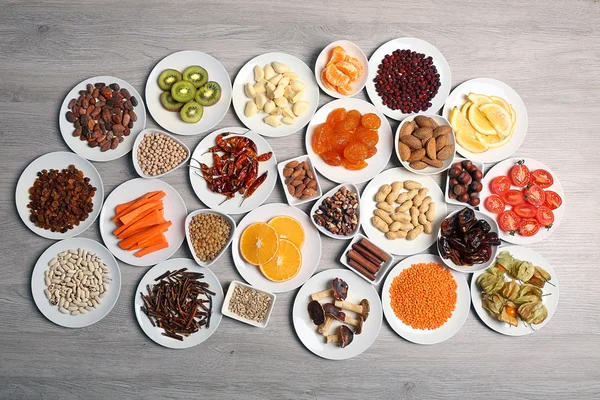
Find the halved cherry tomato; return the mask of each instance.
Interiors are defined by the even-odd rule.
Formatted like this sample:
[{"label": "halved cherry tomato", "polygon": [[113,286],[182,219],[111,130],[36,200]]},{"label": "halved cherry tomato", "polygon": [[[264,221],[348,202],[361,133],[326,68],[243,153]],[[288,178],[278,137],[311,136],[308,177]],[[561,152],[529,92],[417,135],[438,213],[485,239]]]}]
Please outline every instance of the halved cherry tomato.
[{"label": "halved cherry tomato", "polygon": [[510,173],[510,177],[513,185],[523,187],[530,183],[531,175],[529,168],[525,165],[523,161],[519,161],[516,165],[511,168]]},{"label": "halved cherry tomato", "polygon": [[545,201],[545,193],[542,188],[535,184],[531,184],[526,188],[523,191],[525,201],[537,207],[543,205]]},{"label": "halved cherry tomato", "polygon": [[552,211],[548,206],[542,205],[537,209],[536,218],[539,223],[543,226],[547,228],[551,227],[554,221],[554,215]]},{"label": "halved cherry tomato", "polygon": [[553,185],[553,178],[551,174],[547,171],[543,169],[537,169],[532,172],[531,175],[530,183],[534,183],[541,187],[541,188],[545,189]]},{"label": "halved cherry tomato", "polygon": [[501,229],[507,232],[513,232],[517,230],[519,226],[520,222],[520,218],[518,216],[514,211],[510,210],[506,210],[499,215],[498,219],[498,223]]},{"label": "halved cherry tomato", "polygon": [[499,214],[503,212],[505,208],[505,204],[501,197],[497,195],[490,195],[485,199],[484,204],[485,208],[489,211],[493,213]]},{"label": "halved cherry tomato", "polygon": [[491,183],[490,185],[490,189],[494,194],[499,195],[509,190],[511,186],[511,182],[507,176],[499,176],[495,178],[494,178]]},{"label": "halved cherry tomato", "polygon": [[559,194],[553,191],[545,191],[545,205],[549,207],[549,208],[553,210],[556,209],[562,205],[562,199]]},{"label": "halved cherry tomato", "polygon": [[537,213],[537,208],[532,205],[527,203],[523,203],[515,206],[511,209],[520,217],[529,219],[531,218],[535,218]]},{"label": "halved cherry tomato", "polygon": [[519,225],[519,227],[518,231],[520,235],[528,237],[534,235],[539,231],[540,227],[539,223],[534,219],[523,219]]},{"label": "halved cherry tomato", "polygon": [[506,204],[514,206],[520,204],[524,203],[524,195],[522,191],[513,189],[511,189],[501,194],[501,196],[503,200]]}]

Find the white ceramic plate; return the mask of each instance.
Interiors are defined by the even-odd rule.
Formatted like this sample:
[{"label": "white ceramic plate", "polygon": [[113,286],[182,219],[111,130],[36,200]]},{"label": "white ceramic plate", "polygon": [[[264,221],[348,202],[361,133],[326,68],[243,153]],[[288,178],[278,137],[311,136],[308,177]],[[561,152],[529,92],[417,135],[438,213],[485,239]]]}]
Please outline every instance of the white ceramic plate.
[{"label": "white ceramic plate", "polygon": [[[157,129],[153,129],[149,128],[142,131],[137,137],[135,141],[132,153],[132,160],[135,170],[140,177],[145,178],[160,178],[174,171],[187,163],[190,157],[191,153],[189,148],[182,142],[173,136],[163,131]],[[164,135],[170,138],[183,147],[187,153],[187,157],[178,165],[174,168],[164,173],[152,176],[144,174],[139,164],[138,159],[138,154],[139,146],[146,135],[153,133],[159,133]]]},{"label": "white ceramic plate", "polygon": [[[299,131],[306,126],[311,119],[318,105],[319,99],[319,88],[315,79],[313,71],[303,62],[298,58],[288,54],[282,53],[265,53],[254,58],[247,62],[239,71],[234,81],[233,88],[233,107],[238,117],[245,126],[261,135],[269,137],[284,137]],[[310,103],[309,108],[304,115],[297,118],[295,124],[291,125],[287,125],[283,124],[276,128],[265,123],[262,119],[268,115],[260,112],[249,118],[244,114],[246,103],[251,100],[245,95],[244,86],[247,82],[255,83],[253,69],[255,65],[264,66],[273,62],[280,62],[289,66],[291,72],[296,72],[300,80],[304,82],[306,86],[303,100]]]},{"label": "white ceramic plate", "polygon": [[342,254],[339,262],[373,285],[378,285],[383,279],[394,262],[394,257],[390,254],[384,251],[389,257],[387,261],[383,263],[378,271],[375,275],[375,281],[370,281],[369,279],[359,272],[348,263],[347,253],[352,249],[352,245],[362,240],[365,236],[359,233],[358,233],[350,242]]},{"label": "white ceramic plate", "polygon": [[[514,257],[521,260],[532,262],[535,266],[539,266],[547,271],[551,276],[551,282],[554,286],[546,284],[543,289],[542,303],[547,307],[548,312],[548,316],[541,324],[530,327],[524,325],[520,318],[518,327],[511,326],[507,323],[499,321],[493,317],[483,308],[481,300],[481,288],[477,285],[476,280],[484,271],[475,272],[471,279],[471,294],[473,306],[480,319],[489,327],[499,333],[510,336],[522,336],[530,334],[544,327],[550,320],[554,314],[557,308],[559,299],[559,283],[555,272],[548,261],[538,253],[531,249],[525,247],[512,245],[512,246],[501,247],[499,251],[508,251]],[[505,278],[507,281],[513,278]]]},{"label": "white ceramic plate", "polygon": [[443,266],[442,260],[437,255],[423,254],[419,254],[414,256],[406,258],[396,265],[388,275],[382,289],[382,301],[384,314],[388,322],[394,331],[406,340],[419,344],[436,344],[449,339],[457,333],[464,324],[469,314],[470,300],[469,287],[463,275],[455,271],[450,270],[457,284],[457,300],[455,309],[449,319],[440,327],[434,330],[426,330],[416,329],[403,323],[395,314],[391,307],[390,288],[394,278],[399,275],[404,270],[410,268],[413,264],[424,263],[436,263]]},{"label": "white ceramic plate", "polygon": [[[112,310],[120,294],[121,282],[121,276],[119,266],[112,254],[103,246],[94,240],[83,238],[69,238],[53,244],[45,250],[36,263],[32,275],[31,285],[32,295],[37,307],[44,316],[57,325],[69,328],[82,328],[93,324],[101,320]],[[60,313],[58,306],[52,306],[44,293],[46,286],[44,280],[44,272],[49,269],[49,262],[61,252],[72,249],[76,250],[80,248],[95,253],[109,269],[108,276],[112,280],[108,286],[106,294],[97,308],[84,314],[74,315]]]},{"label": "white ceramic plate", "polygon": [[[226,198],[224,195],[211,192],[208,188],[206,181],[201,177],[196,174],[196,172],[201,173],[196,169],[189,168],[189,175],[192,187],[197,196],[205,205],[214,210],[229,214],[238,214],[245,213],[256,208],[266,201],[272,192],[277,181],[277,161],[274,152],[273,155],[268,161],[259,163],[258,176],[262,175],[266,171],[268,171],[267,179],[263,183],[256,191],[253,195],[247,198],[242,202],[242,195],[238,193],[234,198],[224,202]],[[193,167],[199,167],[199,162],[206,163],[210,168],[213,164],[211,152],[207,152],[209,148],[216,145],[215,139],[220,133],[230,132],[238,135],[242,134],[253,141],[257,145],[258,154],[262,154],[273,150],[266,140],[256,133],[240,127],[230,127],[217,130],[206,136],[198,145],[192,154],[190,165]],[[229,135],[232,137],[237,135]]]},{"label": "white ceramic plate", "polygon": [[[184,201],[175,189],[160,179],[151,179],[136,178],[125,182],[113,190],[106,200],[100,216],[100,232],[103,240],[108,249],[120,260],[131,265],[140,266],[150,266],[161,262],[172,256],[181,245],[185,237],[185,219],[187,215],[187,211]],[[166,196],[162,198],[164,206],[164,218],[173,223],[164,234],[169,244],[167,248],[149,254],[143,257],[134,256],[135,251],[124,250],[119,247],[119,239],[112,233],[116,228],[116,224],[111,220],[115,215],[115,206],[133,200],[149,192],[160,190],[165,192]]]},{"label": "white ceramic plate", "polygon": [[457,143],[457,152],[463,156],[473,161],[479,161],[487,163],[497,162],[506,159],[515,153],[524,141],[528,127],[528,118],[527,111],[522,99],[511,87],[500,81],[488,78],[477,78],[465,82],[456,87],[452,92],[445,103],[442,115],[448,120],[451,110],[455,107],[461,108],[468,100],[466,96],[471,92],[491,96],[497,96],[503,98],[512,105],[516,113],[517,117],[514,134],[508,143],[500,147],[490,149],[482,153],[472,153],[462,147]]},{"label": "white ceramic plate", "polygon": [[[134,87],[125,81],[115,77],[109,76],[97,76],[85,80],[76,85],[67,95],[63,101],[59,114],[59,127],[63,138],[71,150],[81,156],[89,160],[101,162],[117,159],[127,154],[132,150],[134,141],[139,133],[145,128],[146,122],[146,112],[143,99]],[[88,83],[94,84],[101,82],[107,85],[117,83],[120,87],[128,90],[138,101],[138,105],[133,108],[137,116],[137,120],[134,124],[128,136],[124,136],[124,141],[118,145],[117,149],[101,152],[99,147],[92,148],[88,146],[88,142],[73,136],[74,124],[67,121],[65,115],[69,110],[68,105],[72,98],[79,99],[79,90],[85,90]]]},{"label": "white ceramic plate", "polygon": [[[345,98],[354,96],[362,90],[367,82],[368,74],[368,67],[369,67],[367,58],[363,51],[353,42],[346,40],[339,40],[330,44],[323,49],[316,60],[315,67],[315,77],[321,89],[330,96],[336,98]],[[346,52],[346,54],[359,60],[363,67],[363,72],[361,77],[357,81],[352,84],[354,90],[351,95],[343,95],[338,92],[327,89],[323,84],[321,78],[322,71],[327,65],[331,57],[332,50],[338,46],[343,47]]]},{"label": "white ceramic plate", "polygon": [[[316,228],[323,234],[332,238],[340,240],[344,240],[351,239],[357,234],[360,229],[360,222],[361,224],[360,215],[360,194],[359,190],[357,186],[351,183],[342,183],[329,191],[322,196],[313,206],[310,213],[311,220]],[[357,194],[357,200],[359,201],[359,205],[356,210],[356,215],[358,219],[358,223],[354,231],[349,235],[345,235],[335,234],[326,229],[315,222],[313,218],[316,212],[325,199],[332,197],[344,186],[349,190],[347,191],[353,192]]]},{"label": "white ceramic plate", "polygon": [[[222,318],[221,310],[223,303],[224,296],[222,287],[218,279],[210,269],[198,266],[192,259],[182,258],[175,258],[164,261],[150,269],[143,277],[140,282],[135,293],[134,310],[138,323],[146,335],[156,343],[165,347],[175,349],[186,349],[197,345],[205,341],[217,330]],[[153,326],[147,315],[139,309],[145,304],[140,293],[148,294],[146,286],[156,284],[155,279],[167,271],[172,271],[187,267],[187,272],[198,272],[204,274],[204,278],[198,279],[209,284],[209,290],[214,292],[212,308],[212,314],[209,329],[202,328],[197,332],[185,338],[181,341],[162,335],[163,329]]]},{"label": "white ceramic plate", "polygon": [[[287,160],[279,163],[277,167],[279,175],[287,201],[289,205],[296,206],[319,199],[322,195],[322,191],[318,176],[316,171],[312,164],[310,159],[307,155],[303,155],[298,157]],[[313,196],[307,199],[303,200],[295,197],[290,194],[285,183],[286,179],[283,175],[283,172],[287,164],[294,161],[298,161],[300,163],[306,161],[308,165],[314,176],[317,186],[317,193]]]},{"label": "white ceramic plate", "polygon": [[[355,357],[367,350],[377,338],[382,324],[382,308],[380,299],[374,287],[360,278],[352,272],[344,269],[329,269],[314,275],[298,292],[294,301],[292,318],[295,330],[300,340],[308,350],[323,358],[333,360],[343,360]],[[340,278],[348,283],[348,295],[346,301],[357,304],[364,298],[368,299],[370,306],[370,313],[363,325],[363,332],[359,335],[354,335],[353,342],[343,349],[337,344],[327,344],[324,337],[317,332],[317,327],[310,318],[307,309],[311,294],[324,290],[331,286],[331,281],[336,278]],[[334,320],[330,329],[330,334],[337,333],[338,328],[342,323]],[[321,300],[321,305],[333,300],[333,298]],[[354,312],[348,311],[348,316],[355,317]]]},{"label": "white ceramic plate", "polygon": [[[383,250],[395,255],[411,255],[424,251],[437,241],[436,233],[439,229],[441,223],[445,218],[447,214],[447,209],[444,200],[444,196],[438,184],[431,178],[427,176],[417,175],[410,172],[403,168],[392,168],[381,173],[370,182],[364,190],[361,197],[361,221],[363,230],[371,242]],[[390,184],[395,181],[405,181],[410,180],[420,182],[424,187],[429,189],[428,194],[432,199],[435,204],[435,218],[432,224],[433,234],[427,234],[423,233],[414,240],[410,241],[403,239],[388,240],[383,233],[373,226],[371,222],[371,218],[376,207],[376,203],[374,198],[380,187],[385,184]],[[394,208],[399,206],[399,204],[393,204]],[[404,188],[401,193],[406,191]]]},{"label": "white ceramic plate", "polygon": [[[424,115],[435,120],[438,125],[443,126],[443,125],[450,126],[449,122],[444,118],[435,114],[415,114],[409,116],[402,121],[396,130],[394,141],[394,145],[396,156],[397,158],[406,169],[420,175],[432,175],[440,173],[448,169],[453,164],[456,152],[456,149],[453,153],[452,156],[445,160],[441,168],[437,168],[430,165],[421,170],[416,170],[410,166],[410,162],[406,162],[401,159],[398,148],[399,148],[398,144],[400,140],[400,131],[403,125],[413,120],[420,115]],[[449,135],[451,141],[449,144],[455,145],[455,138],[453,133]]]},{"label": "white ceramic plate", "polygon": [[[282,203],[270,203],[257,208],[246,215],[239,223],[231,245],[234,264],[243,279],[253,286],[262,290],[277,293],[293,290],[305,283],[312,275],[318,266],[321,256],[321,241],[319,233],[310,220],[309,216],[299,209]],[[265,278],[258,267],[245,262],[240,252],[239,245],[240,236],[249,225],[256,222],[263,222],[267,223],[276,216],[290,216],[299,221],[305,233],[305,241],[301,250],[302,258],[302,265],[297,275],[288,281],[282,282],[273,282]]]},{"label": "white ceramic plate", "polygon": [[[528,158],[511,158],[497,164],[486,173],[482,182],[483,188],[480,194],[481,201],[480,210],[494,219],[498,220],[498,215],[487,210],[484,204],[486,198],[491,195],[490,184],[494,178],[503,175],[508,175],[511,169],[517,161],[524,160],[526,165],[532,172],[537,169],[545,169],[554,177],[554,184],[545,190],[555,191],[562,199],[562,205],[553,211],[555,219],[550,230],[543,227],[533,236],[527,237],[518,234],[512,235],[500,229],[499,235],[500,239],[516,244],[524,245],[536,243],[550,236],[559,226],[565,210],[565,195],[561,184],[556,174],[541,162]],[[511,187],[514,189],[523,189],[516,187]],[[512,207],[507,205],[506,210]]]},{"label": "white ceramic plate", "polygon": [[[256,288],[239,281],[234,280],[230,284],[227,292],[225,298],[222,309],[222,314],[228,317],[247,324],[257,327],[262,328],[266,328],[270,319],[274,306],[276,298],[275,294],[262,290]],[[261,292],[269,296],[271,300],[269,309],[268,310],[266,318],[262,323],[257,322],[253,320],[247,319],[229,310],[229,305],[236,285],[243,287],[249,288],[258,292]]]},{"label": "white ceramic plate", "polygon": [[[465,273],[471,273],[483,270],[490,266],[495,261],[499,246],[492,246],[492,255],[487,262],[480,264],[475,264],[471,266],[460,266],[456,264],[450,259],[445,259],[442,257],[439,245],[439,239],[441,236],[441,226],[437,233],[437,243],[436,247],[439,255],[444,264],[454,270]],[[479,220],[483,219],[489,224],[491,228],[490,232],[494,232],[499,233],[499,229],[495,220],[486,214],[476,210],[474,210],[475,214],[475,218]],[[464,207],[449,214],[447,218],[449,218],[461,211]]]},{"label": "white ceramic plate", "polygon": [[[224,117],[228,110],[231,102],[232,89],[230,77],[222,64],[212,56],[199,51],[180,51],[163,58],[152,70],[146,83],[145,96],[149,112],[157,123],[166,130],[181,135],[195,135],[208,131],[218,124]],[[186,68],[193,65],[198,65],[204,68],[208,73],[209,81],[215,81],[220,85],[222,92],[221,98],[214,106],[204,107],[204,113],[202,119],[196,123],[187,123],[182,120],[179,112],[166,111],[159,100],[163,91],[158,85],[157,80],[162,71],[169,69],[175,69],[182,73]]]},{"label": "white ceramic plate", "polygon": [[451,74],[449,66],[443,54],[433,45],[421,39],[405,37],[391,40],[385,43],[376,50],[369,60],[369,72],[366,87],[369,97],[375,106],[382,112],[389,117],[396,120],[402,120],[411,114],[405,114],[398,110],[393,110],[383,105],[381,98],[376,91],[374,82],[380,65],[384,57],[391,54],[398,49],[415,51],[419,53],[425,54],[426,57],[431,56],[440,76],[440,86],[436,95],[431,101],[432,106],[423,112],[434,114],[440,110],[446,101],[451,88]]},{"label": "white ceramic plate", "polygon": [[[193,257],[197,264],[203,267],[209,267],[213,265],[221,256],[227,249],[231,243],[236,227],[235,221],[228,215],[220,212],[208,209],[202,209],[191,212],[186,218],[185,223],[185,232],[187,244],[190,251]],[[189,227],[191,221],[194,216],[202,213],[209,214],[218,215],[224,218],[229,224],[231,229],[229,237],[225,245],[219,252],[214,259],[206,262],[201,261],[197,256],[194,249],[190,236]]]},{"label": "white ceramic plate", "polygon": [[[305,141],[307,152],[314,166],[323,176],[336,183],[347,182],[358,184],[371,179],[382,171],[385,167],[390,159],[393,149],[393,133],[390,125],[387,119],[371,104],[363,100],[352,98],[346,98],[332,101],[321,107],[311,120],[306,132]],[[344,108],[348,111],[354,109],[358,110],[361,114],[372,113],[377,114],[381,121],[381,125],[378,131],[379,137],[379,141],[376,146],[377,152],[375,155],[365,161],[369,164],[366,168],[357,171],[349,170],[342,166],[332,166],[325,163],[320,156],[315,153],[312,147],[312,139],[317,126],[325,122],[330,112],[338,108]]]},{"label": "white ceramic plate", "polygon": [[[91,163],[82,157],[70,152],[53,152],[41,156],[30,163],[22,173],[17,184],[15,195],[16,207],[19,215],[27,228],[42,237],[55,240],[63,239],[76,236],[82,233],[91,226],[100,213],[102,206],[104,195],[103,183],[99,173]],[[45,169],[49,170],[54,169],[60,170],[68,168],[69,165],[73,165],[79,170],[83,172],[84,176],[90,178],[90,184],[97,189],[93,198],[93,209],[88,218],[72,229],[64,233],[54,232],[40,228],[30,221],[30,210],[26,207],[29,203],[29,190],[33,185],[37,177],[37,173]]]},{"label": "white ceramic plate", "polygon": [[[453,199],[449,197],[449,182],[450,178],[447,172],[445,182],[445,199],[446,203],[455,205],[460,206],[465,206],[476,209],[482,208],[480,207],[473,207],[467,203],[463,203],[457,200],[458,199]],[[477,166],[478,169],[485,175],[485,166],[483,162],[473,161],[471,160],[472,163]],[[468,159],[459,157],[455,157],[452,164],[464,161]],[[482,185],[484,184],[483,178],[481,181]],[[449,172],[449,169],[446,171]]]}]

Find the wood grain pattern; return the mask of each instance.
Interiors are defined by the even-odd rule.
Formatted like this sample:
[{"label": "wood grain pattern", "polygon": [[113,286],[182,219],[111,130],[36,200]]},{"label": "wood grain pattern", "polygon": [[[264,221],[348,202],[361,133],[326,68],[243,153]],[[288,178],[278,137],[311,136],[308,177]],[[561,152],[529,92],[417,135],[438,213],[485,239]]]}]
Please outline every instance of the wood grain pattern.
[{"label": "wood grain pattern", "polygon": [[[3,223],[0,245],[0,398],[15,399],[57,398],[187,398],[306,399],[375,398],[387,399],[456,398],[468,399],[593,398],[600,397],[600,316],[597,311],[600,257],[600,213],[598,168],[600,83],[600,4],[597,0],[437,2],[430,0],[412,2],[347,0],[339,5],[324,1],[282,2],[231,0],[217,2],[111,1],[90,3],[79,0],[0,0],[0,152],[3,169],[0,173],[0,219]],[[541,332],[522,338],[505,337],[489,330],[472,311],[463,329],[449,341],[433,346],[416,346],[398,337],[385,322],[376,343],[359,357],[340,363],[320,359],[305,349],[296,337],[290,318],[295,292],[279,295],[269,327],[264,331],[224,318],[214,337],[187,352],[165,349],[151,342],[138,327],[133,312],[134,290],[146,269],[122,264],[122,293],[113,311],[98,324],[74,331],[53,325],[38,312],[30,294],[30,276],[37,257],[52,243],[25,229],[14,208],[14,189],[19,175],[29,162],[45,152],[68,150],[58,132],[57,113],[64,96],[77,82],[94,75],[114,75],[126,80],[143,92],[148,73],[161,58],[177,50],[194,49],[209,53],[222,62],[232,78],[247,60],[267,51],[286,51],[304,60],[312,68],[321,48],[340,37],[356,42],[369,57],[378,46],[395,37],[416,36],[432,43],[444,53],[451,67],[453,86],[473,77],[492,77],[510,84],[522,97],[529,111],[529,134],[517,154],[538,159],[556,171],[567,195],[565,216],[558,230],[544,242],[532,246],[553,264],[561,284],[561,300],[554,318]],[[104,180],[106,193],[136,175],[129,157],[106,163],[95,163]],[[268,139],[281,161],[304,152],[304,130],[284,139]],[[204,208],[192,191],[185,168],[164,178],[181,193],[189,210]],[[334,267],[345,243],[322,236],[323,254],[319,270]],[[229,252],[213,269],[225,288],[238,277]],[[218,128],[241,125],[231,109]],[[286,201],[279,183],[268,202]],[[82,236],[100,240],[97,223]],[[202,137],[180,137],[192,149]],[[184,244],[175,257],[192,257]],[[335,185],[321,178],[324,192]],[[332,100],[321,92],[321,105]],[[158,127],[149,117],[148,127]],[[401,165],[393,159],[389,166]]]}]

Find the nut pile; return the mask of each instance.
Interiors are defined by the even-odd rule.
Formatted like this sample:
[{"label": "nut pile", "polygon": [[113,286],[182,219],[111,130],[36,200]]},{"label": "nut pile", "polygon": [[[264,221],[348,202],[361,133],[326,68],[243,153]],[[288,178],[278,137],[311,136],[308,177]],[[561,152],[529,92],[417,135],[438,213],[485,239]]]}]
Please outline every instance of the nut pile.
[{"label": "nut pile", "polygon": [[479,194],[482,190],[483,186],[481,182],[483,175],[481,170],[469,160],[464,160],[464,161],[454,163],[448,172],[448,196],[452,199],[456,199],[461,202],[467,203],[472,206],[475,207],[479,206],[480,202]]},{"label": "nut pile", "polygon": [[102,152],[116,148],[124,140],[124,136],[128,136],[138,117],[133,110],[138,104],[138,100],[130,94],[128,90],[115,83],[108,85],[99,81],[93,85],[88,83],[85,90],[79,91],[79,97],[71,99],[68,105],[69,111],[65,112],[67,121],[74,124],[75,129],[72,136],[79,137],[83,141],[87,140],[89,147],[99,147]]},{"label": "nut pile", "polygon": [[343,186],[331,197],[325,198],[320,205],[313,216],[313,219],[317,225],[322,226],[330,232],[337,235],[348,236],[352,234],[356,229],[358,225],[358,217],[357,212],[359,205],[359,201],[357,193],[352,192]]},{"label": "nut pile", "polygon": [[200,213],[191,218],[189,229],[189,234],[196,257],[203,262],[207,262],[214,259],[227,243],[231,232],[231,227],[228,221],[221,215],[209,213]]},{"label": "nut pile", "polygon": [[297,162],[299,161],[291,161],[284,166],[283,175],[288,192],[292,196],[301,200],[305,200],[316,195],[318,191],[315,175],[311,167],[307,161]]},{"label": "nut pile", "polygon": [[229,311],[236,314],[240,317],[260,323],[265,322],[271,305],[271,299],[269,295],[263,292],[240,285],[235,285],[233,291],[228,307]]},{"label": "nut pile", "polygon": [[[430,196],[427,196],[428,189],[422,187],[421,183],[414,181],[408,180],[403,182],[396,181],[390,185],[382,185],[375,196],[376,205],[371,222],[377,229],[384,233],[386,238],[391,240],[402,238],[409,240],[415,240],[421,233],[432,234],[432,223],[435,217],[435,205]],[[394,209],[394,203],[401,204]],[[401,193],[404,188],[408,191]]]},{"label": "nut pile", "polygon": [[152,133],[146,134],[139,145],[137,156],[138,163],[142,171],[145,175],[154,176],[165,173],[175,168],[187,158],[187,151],[182,145],[170,137],[161,133]]},{"label": "nut pile", "polygon": [[402,161],[409,162],[410,167],[417,170],[421,170],[425,168],[429,165],[437,168],[441,168],[444,161],[453,156],[455,147],[451,140],[452,128],[446,125],[440,126],[430,117],[422,116],[417,116],[414,120],[404,123],[400,131],[399,153]]},{"label": "nut pile", "polygon": [[108,290],[108,286],[112,279],[108,278],[108,268],[96,254],[80,248],[67,250],[60,253],[48,263],[49,269],[45,271],[44,276],[46,287],[44,293],[52,305],[58,305],[60,313],[75,315],[84,314],[97,308]]},{"label": "nut pile", "polygon": [[30,201],[27,207],[31,210],[30,221],[40,228],[62,233],[66,232],[86,220],[93,209],[93,200],[96,190],[90,183],[90,179],[84,176],[82,171],[78,170],[74,165],[60,171],[54,169],[38,171],[38,177],[29,191],[29,197]]}]

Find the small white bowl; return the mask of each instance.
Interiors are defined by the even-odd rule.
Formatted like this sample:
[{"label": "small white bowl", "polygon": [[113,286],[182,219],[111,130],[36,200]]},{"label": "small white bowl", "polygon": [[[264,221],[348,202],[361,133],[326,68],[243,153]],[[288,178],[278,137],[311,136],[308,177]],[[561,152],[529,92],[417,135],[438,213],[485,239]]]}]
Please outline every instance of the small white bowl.
[{"label": "small white bowl", "polygon": [[420,175],[432,175],[440,173],[448,169],[453,163],[456,156],[456,146],[454,132],[450,136],[451,144],[455,146],[452,156],[443,162],[443,166],[440,168],[429,166],[421,170],[416,170],[409,166],[410,163],[402,160],[399,153],[398,146],[400,139],[400,133],[402,126],[408,122],[413,121],[418,116],[424,116],[429,117],[435,120],[437,124],[441,126],[444,125],[451,126],[447,119],[436,114],[427,114],[421,113],[408,116],[402,121],[396,130],[394,141],[395,152],[398,159],[404,167],[410,171]]},{"label": "small white bowl", "polygon": [[[140,177],[145,178],[151,179],[158,178],[162,177],[174,171],[184,165],[188,162],[191,155],[190,149],[182,142],[173,136],[166,132],[156,129],[145,129],[139,133],[134,143],[132,153],[132,159],[135,170]],[[143,139],[146,135],[153,133],[159,133],[164,135],[170,138],[179,144],[183,146],[187,154],[186,159],[174,168],[164,173],[156,175],[147,175],[143,173],[141,168],[138,162],[138,149]]]},{"label": "small white bowl", "polygon": [[[298,206],[302,204],[316,200],[322,196],[322,191],[320,183],[315,169],[308,155],[303,155],[298,157],[281,162],[277,166],[278,172],[283,188],[286,198],[288,204],[292,206]],[[317,183],[317,193],[313,196],[305,200],[301,200],[293,196],[288,192],[286,183],[285,182],[286,179],[283,175],[283,171],[286,165],[293,161],[297,161],[300,163],[306,160],[314,176]]]},{"label": "small white bowl", "polygon": [[[193,257],[197,264],[203,267],[209,267],[213,265],[221,256],[227,249],[231,243],[236,229],[236,225],[234,220],[228,215],[211,209],[201,209],[192,212],[186,217],[185,222],[185,227],[186,241],[191,252]],[[204,262],[199,259],[196,254],[190,237],[189,227],[192,219],[195,215],[204,213],[218,215],[225,218],[230,225],[231,228],[229,237],[225,245],[215,257],[214,259],[208,262]]]},{"label": "small white bowl", "polygon": [[[345,98],[352,97],[359,93],[366,85],[368,77],[368,68],[369,64],[366,56],[362,50],[354,43],[346,40],[339,40],[330,44],[323,49],[316,60],[315,67],[315,76],[318,84],[325,93],[335,98]],[[322,71],[327,65],[331,57],[331,51],[337,46],[342,46],[348,55],[359,60],[363,67],[362,77],[352,84],[354,91],[351,95],[343,95],[339,92],[330,90],[325,87],[321,80],[321,75]]]},{"label": "small white bowl", "polygon": [[[276,295],[270,292],[262,290],[239,281],[234,280],[230,284],[223,303],[222,310],[222,314],[231,318],[250,325],[261,328],[266,328],[270,319],[274,306],[276,298]],[[247,319],[229,311],[229,306],[234,289],[236,285],[242,286],[248,288],[267,294],[271,300],[269,309],[265,321],[261,323],[251,320]]]},{"label": "small white bowl", "polygon": [[359,272],[348,263],[347,258],[347,253],[351,250],[354,243],[357,243],[363,239],[369,240],[368,238],[360,233],[358,233],[351,241],[342,254],[340,260],[341,264],[342,264],[370,283],[374,285],[378,285],[386,274],[394,262],[394,256],[380,248],[388,257],[387,261],[383,263],[378,271],[375,275],[375,280],[371,281],[365,276]]},{"label": "small white bowl", "polygon": [[[450,178],[447,172],[445,182],[445,200],[447,204],[452,204],[460,206],[466,206],[474,209],[478,209],[478,207],[474,207],[467,203],[460,202],[456,199],[449,198],[449,190],[450,192],[449,183]],[[473,164],[477,166],[480,171],[484,174],[484,162],[473,161],[471,160]],[[453,164],[457,162],[461,162],[467,160],[466,158],[456,157],[455,156]],[[482,184],[483,184],[483,179],[481,180]],[[448,170],[449,171],[450,167]]]},{"label": "small white bowl", "polygon": [[[357,186],[351,183],[342,183],[329,191],[322,196],[313,206],[310,213],[310,218],[315,227],[323,234],[332,238],[342,240],[352,239],[356,235],[360,229],[360,193]],[[349,235],[340,235],[331,233],[330,231],[319,225],[314,221],[314,217],[315,213],[322,203],[326,198],[331,197],[343,186],[346,186],[348,190],[356,193],[359,206],[356,210],[356,215],[358,219],[357,225],[354,231]]]},{"label": "small white bowl", "polygon": [[[460,266],[455,264],[452,260],[444,258],[441,253],[439,245],[439,240],[441,236],[441,225],[437,235],[436,246],[438,253],[444,264],[454,270],[465,273],[471,273],[484,270],[493,264],[496,258],[499,246],[492,246],[492,254],[489,260],[485,263],[479,264],[475,264],[471,266]],[[499,233],[499,228],[496,221],[489,216],[479,211],[475,210],[475,218],[479,220],[482,219],[489,223],[491,228],[490,232],[494,232]],[[444,220],[453,216],[463,209],[460,209],[449,214]]]}]

